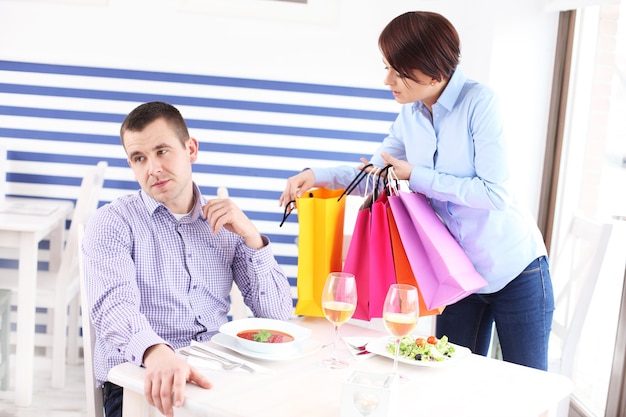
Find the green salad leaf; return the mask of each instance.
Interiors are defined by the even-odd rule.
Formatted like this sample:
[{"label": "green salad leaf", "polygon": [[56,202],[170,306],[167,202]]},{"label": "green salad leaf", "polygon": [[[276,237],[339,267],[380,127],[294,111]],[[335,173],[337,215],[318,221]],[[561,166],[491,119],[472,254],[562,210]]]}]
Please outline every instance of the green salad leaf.
[{"label": "green salad leaf", "polygon": [[[422,338],[415,338],[411,336],[402,337],[400,341],[399,356],[408,359],[420,361],[426,361],[435,362],[448,360],[454,356],[455,351],[454,346],[449,343],[447,336],[444,335],[441,339],[436,340],[436,343],[428,343]],[[391,339],[386,348],[391,354],[395,354],[395,340]]]},{"label": "green salad leaf", "polygon": [[263,343],[268,342],[268,341],[272,334],[270,331],[266,330],[262,330],[253,335],[254,341]]}]

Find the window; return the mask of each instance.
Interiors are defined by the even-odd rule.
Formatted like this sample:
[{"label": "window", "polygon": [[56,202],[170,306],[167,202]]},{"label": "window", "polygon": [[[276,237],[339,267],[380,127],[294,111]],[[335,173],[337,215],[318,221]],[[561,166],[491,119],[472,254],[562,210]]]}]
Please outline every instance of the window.
[{"label": "window", "polygon": [[[573,379],[575,384],[572,405],[582,416],[605,416],[607,402],[617,329],[626,325],[619,322],[622,288],[624,279],[626,216],[626,80],[626,0],[613,0],[601,5],[581,8],[576,13],[567,108],[564,124],[561,163],[559,174],[552,243],[558,244],[558,237],[573,212],[580,211],[586,216],[614,223],[614,230],[579,345]],[[624,356],[624,351],[615,353]]]}]

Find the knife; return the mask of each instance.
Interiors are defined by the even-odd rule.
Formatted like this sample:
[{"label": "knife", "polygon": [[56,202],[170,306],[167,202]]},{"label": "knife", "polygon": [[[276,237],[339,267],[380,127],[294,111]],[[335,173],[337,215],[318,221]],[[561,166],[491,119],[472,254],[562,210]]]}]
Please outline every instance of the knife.
[{"label": "knife", "polygon": [[205,348],[200,345],[195,345],[195,344],[189,347],[193,350],[196,350],[208,356],[230,363],[242,363],[241,369],[245,370],[251,373],[256,373],[255,369],[251,367],[244,362],[236,362],[230,359],[217,354]]}]

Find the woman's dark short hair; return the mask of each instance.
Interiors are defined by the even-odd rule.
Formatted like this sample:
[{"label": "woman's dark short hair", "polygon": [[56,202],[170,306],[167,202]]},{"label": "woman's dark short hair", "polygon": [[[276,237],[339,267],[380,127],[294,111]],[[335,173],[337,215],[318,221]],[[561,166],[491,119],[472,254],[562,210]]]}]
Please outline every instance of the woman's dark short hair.
[{"label": "woman's dark short hair", "polygon": [[178,109],[168,103],[157,101],[143,103],[129,113],[123,122],[120,129],[120,135],[123,145],[124,143],[123,136],[125,131],[141,131],[149,124],[157,119],[162,118],[174,129],[183,147],[185,146],[186,142],[190,137],[186,123]]},{"label": "woman's dark short hair", "polygon": [[450,78],[458,65],[460,57],[460,40],[457,32],[453,25],[443,16],[433,12],[416,11],[405,13],[396,17],[384,28],[379,37],[379,47],[388,64],[403,77],[417,81],[412,71],[416,69],[430,77],[442,82],[442,77]]}]

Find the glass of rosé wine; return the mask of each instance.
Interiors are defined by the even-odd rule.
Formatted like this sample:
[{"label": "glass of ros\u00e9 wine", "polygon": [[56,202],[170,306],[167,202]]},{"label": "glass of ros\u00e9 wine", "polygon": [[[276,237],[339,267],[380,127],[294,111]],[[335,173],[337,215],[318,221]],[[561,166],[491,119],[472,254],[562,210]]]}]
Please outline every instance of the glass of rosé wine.
[{"label": "glass of ros\u00e9 wine", "polygon": [[389,287],[383,307],[383,323],[386,329],[391,335],[395,337],[395,351],[393,367],[393,373],[400,382],[407,381],[408,377],[398,374],[398,362],[400,343],[402,337],[407,336],[414,330],[417,324],[419,313],[419,301],[417,288],[413,286],[404,284],[393,284]]},{"label": "glass of ros\u00e9 wine", "polygon": [[348,366],[347,362],[340,360],[336,357],[336,348],[339,331],[340,326],[351,318],[354,313],[357,302],[357,291],[355,278],[353,274],[341,272],[331,272],[327,277],[323,291],[322,298],[322,308],[324,315],[334,326],[333,349],[331,357],[322,361],[322,365],[335,369],[341,369]]}]

